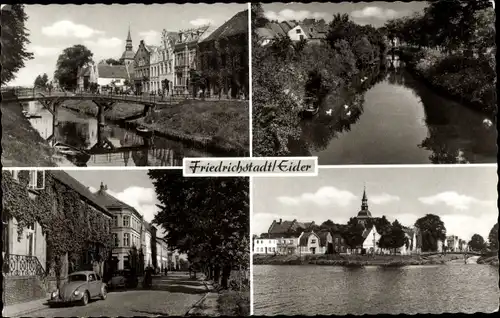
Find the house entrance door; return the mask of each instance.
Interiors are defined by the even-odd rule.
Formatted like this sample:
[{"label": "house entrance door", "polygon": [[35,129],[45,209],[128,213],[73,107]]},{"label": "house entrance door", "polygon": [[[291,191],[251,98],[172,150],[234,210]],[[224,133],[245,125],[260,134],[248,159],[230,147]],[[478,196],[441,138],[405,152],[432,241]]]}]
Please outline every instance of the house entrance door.
[{"label": "house entrance door", "polygon": [[311,248],[311,253],[314,254],[315,254],[316,250],[316,248],[314,247]]}]

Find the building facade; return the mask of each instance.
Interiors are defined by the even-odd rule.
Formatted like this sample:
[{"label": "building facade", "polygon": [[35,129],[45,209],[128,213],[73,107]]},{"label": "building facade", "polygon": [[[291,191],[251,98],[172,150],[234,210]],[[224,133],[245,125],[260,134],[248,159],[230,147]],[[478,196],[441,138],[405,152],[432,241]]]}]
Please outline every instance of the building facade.
[{"label": "building facade", "polygon": [[262,238],[258,238],[253,241],[253,253],[256,254],[276,254],[278,253],[277,246],[277,240],[275,239]]},{"label": "building facade", "polygon": [[190,94],[191,92],[192,86],[190,82],[190,74],[191,70],[196,70],[196,58],[198,42],[200,38],[207,30],[209,26],[203,26],[193,29],[179,31],[177,39],[175,42],[174,49],[175,60],[174,65],[174,94],[177,95]]},{"label": "building facade", "polygon": [[174,88],[174,73],[175,57],[174,50],[176,41],[179,37],[178,33],[174,32],[170,32],[164,29],[162,32],[162,38],[160,48],[160,52],[161,62],[159,78],[163,92],[164,96],[168,96],[172,95]]},{"label": "building facade", "polygon": [[134,57],[134,87],[137,94],[145,93],[150,91],[150,50],[143,40],[141,40],[137,51]]},{"label": "building facade", "polygon": [[298,252],[300,255],[309,254],[321,254],[325,252],[323,248],[320,245],[320,236],[312,231],[310,232],[305,232],[300,235],[299,240]]},{"label": "building facade", "polygon": [[150,77],[149,81],[150,93],[157,94],[161,92],[162,87],[160,81],[160,74],[161,70],[160,69],[163,64],[162,57],[162,53],[160,47],[156,46],[148,46],[150,53]]}]

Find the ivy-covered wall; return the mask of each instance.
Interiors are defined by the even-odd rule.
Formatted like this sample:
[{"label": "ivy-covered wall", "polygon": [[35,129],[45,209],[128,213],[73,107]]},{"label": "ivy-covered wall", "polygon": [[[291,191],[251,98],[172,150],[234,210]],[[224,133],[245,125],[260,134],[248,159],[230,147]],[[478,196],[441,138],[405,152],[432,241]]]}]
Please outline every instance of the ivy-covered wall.
[{"label": "ivy-covered wall", "polygon": [[[61,266],[61,261],[67,254],[70,261],[79,262],[82,255],[88,255],[89,247],[93,247],[92,258],[96,261],[102,261],[106,259],[112,248],[110,225],[111,219],[91,205],[78,192],[57,180],[49,171],[45,171],[45,188],[41,190],[28,190],[29,176],[29,171],[19,171],[17,181],[13,177],[12,172],[3,170],[2,175],[2,202],[4,211],[17,220],[18,235],[22,234],[24,228],[28,223],[39,222],[47,241],[47,264],[46,269],[50,270],[54,266],[56,276],[60,276]],[[30,197],[30,191],[37,194]]]}]

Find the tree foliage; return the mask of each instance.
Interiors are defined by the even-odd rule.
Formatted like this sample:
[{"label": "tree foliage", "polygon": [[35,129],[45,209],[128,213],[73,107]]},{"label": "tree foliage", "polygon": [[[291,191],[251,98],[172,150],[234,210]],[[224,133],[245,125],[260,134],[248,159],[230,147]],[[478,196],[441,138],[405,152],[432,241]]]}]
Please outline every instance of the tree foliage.
[{"label": "tree foliage", "polygon": [[24,4],[12,4],[10,10],[2,10],[0,18],[2,33],[0,41],[2,49],[0,64],[2,65],[1,76],[1,85],[4,85],[14,79],[17,72],[25,66],[25,62],[33,58],[33,54],[27,51],[27,46],[30,42],[28,38],[29,34],[25,26],[25,23],[28,18],[24,10]]},{"label": "tree foliage", "polygon": [[476,251],[478,252],[483,251],[486,246],[486,243],[484,239],[481,235],[477,234],[474,234],[471,239],[469,243],[469,248],[470,246],[471,250]]},{"label": "tree foliage", "polygon": [[498,234],[498,221],[492,228],[489,233],[488,239],[489,243],[489,247],[491,251],[496,252],[498,252],[498,241],[499,243]]},{"label": "tree foliage", "polygon": [[[150,170],[148,174],[152,180],[160,203],[160,210],[152,222],[161,225],[167,233],[166,238],[168,245],[182,253],[187,253],[190,263],[203,268],[212,267],[232,268],[237,265],[247,268],[249,264],[249,202],[248,193],[249,187],[247,178],[183,178],[182,172],[172,171]],[[229,277],[230,271],[223,271],[223,287]]]},{"label": "tree foliage", "polygon": [[438,240],[444,241],[446,238],[446,229],[444,225],[439,216],[431,214],[426,214],[424,217],[420,218],[415,222],[415,226],[419,229],[422,237],[422,248],[421,246],[423,252],[432,251],[437,251],[437,244]]},{"label": "tree foliage", "polygon": [[83,45],[78,44],[68,48],[64,49],[58,58],[55,72],[54,77],[62,88],[71,90],[77,88],[77,80],[78,70],[82,67],[88,63],[92,62],[93,53]]},{"label": "tree foliage", "polygon": [[122,61],[111,58],[109,58],[105,60],[106,64],[111,65],[124,65],[124,62]]},{"label": "tree foliage", "polygon": [[49,83],[48,76],[45,72],[43,75],[38,75],[35,80],[34,83],[34,87],[41,88],[48,88]]},{"label": "tree foliage", "polygon": [[350,247],[352,249],[354,249],[361,245],[364,241],[364,239],[362,235],[365,228],[357,219],[358,218],[350,218],[350,220],[348,221],[346,229],[342,236],[344,238],[346,245]]}]

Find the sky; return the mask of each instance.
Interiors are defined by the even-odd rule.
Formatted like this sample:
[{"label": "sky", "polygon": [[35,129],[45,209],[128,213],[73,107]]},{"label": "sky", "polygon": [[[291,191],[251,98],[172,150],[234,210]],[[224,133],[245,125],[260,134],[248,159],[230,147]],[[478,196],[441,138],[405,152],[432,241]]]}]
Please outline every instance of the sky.
[{"label": "sky", "polygon": [[493,165],[478,167],[430,167],[396,168],[379,167],[320,169],[317,177],[300,177],[290,181],[290,177],[254,178],[253,185],[253,196],[252,233],[258,235],[267,231],[273,220],[296,220],[304,222],[313,221],[318,225],[329,219],[337,223],[346,224],[350,217],[356,216],[361,207],[361,199],[365,185],[369,209],[373,217],[385,215],[391,223],[396,219],[405,226],[413,226],[417,219],[428,214],[438,215],[444,223],[447,230],[447,235],[456,235],[460,238],[469,240],[475,232],[487,239],[489,232],[498,219],[497,197],[497,168]]},{"label": "sky", "polygon": [[125,49],[125,43],[129,25],[135,51],[143,38],[148,45],[159,45],[162,30],[177,31],[206,24],[210,24],[207,35],[239,12],[248,9],[248,4],[158,4],[146,5],[140,4],[116,5],[60,5],[52,4],[50,5],[26,5],[25,9],[28,19],[25,26],[30,31],[28,51],[34,53],[34,59],[26,62],[25,67],[18,72],[16,78],[8,85],[19,86],[32,86],[37,75],[45,73],[52,79],[55,69],[57,58],[63,49],[78,44],[83,44],[94,53],[94,60],[98,61],[105,58],[119,58]]},{"label": "sky", "polygon": [[147,174],[147,170],[131,170],[123,171],[113,170],[109,171],[101,170],[93,170],[77,171],[69,170],[65,172],[90,189],[94,193],[100,189],[101,182],[107,185],[109,194],[135,208],[139,213],[143,215],[146,221],[151,222],[158,211],[156,204],[161,204],[157,199],[154,187],[151,180]]},{"label": "sky", "polygon": [[281,21],[284,20],[301,20],[306,18],[325,19],[327,22],[331,20],[333,15],[338,13],[343,14],[349,14],[352,21],[361,25],[370,24],[376,27],[382,27],[387,20],[404,16],[411,15],[415,12],[422,11],[427,5],[426,1],[404,2],[391,2],[375,1],[373,2],[363,2],[355,3],[351,2],[333,3],[320,3],[316,2],[308,3],[277,3],[263,4],[264,13],[269,19]]}]

